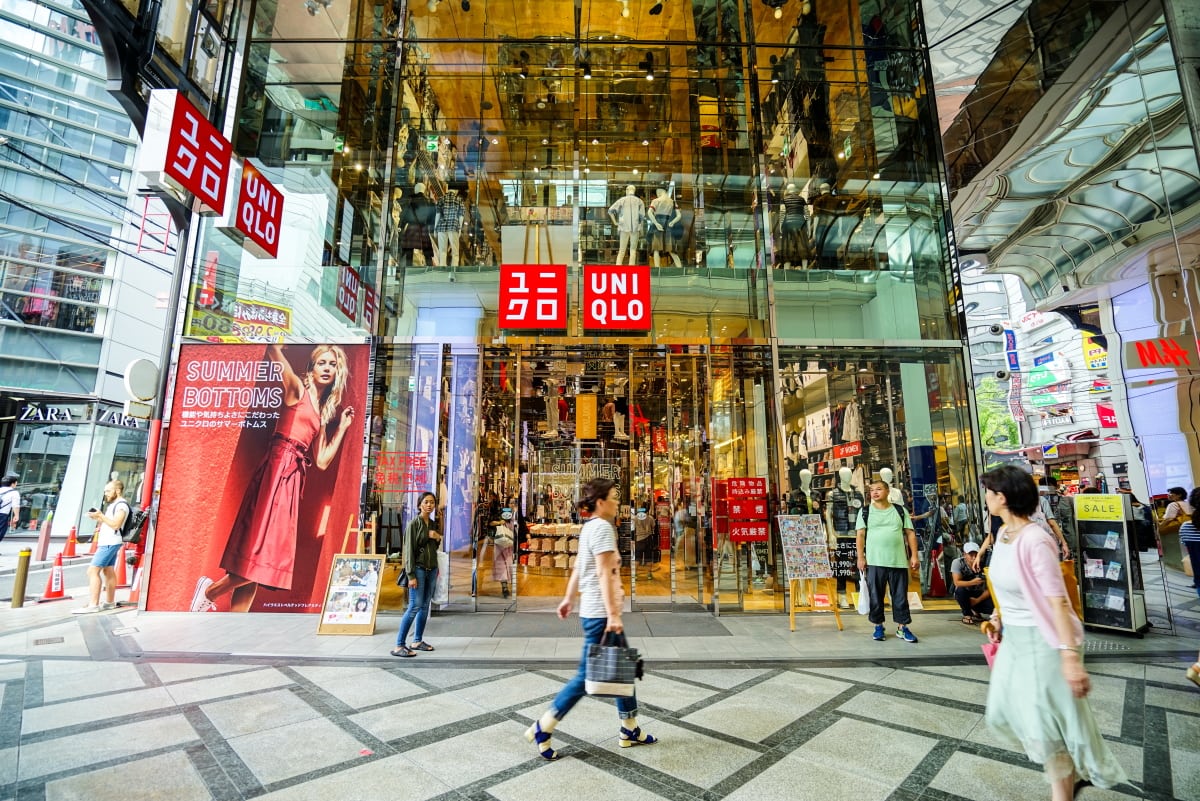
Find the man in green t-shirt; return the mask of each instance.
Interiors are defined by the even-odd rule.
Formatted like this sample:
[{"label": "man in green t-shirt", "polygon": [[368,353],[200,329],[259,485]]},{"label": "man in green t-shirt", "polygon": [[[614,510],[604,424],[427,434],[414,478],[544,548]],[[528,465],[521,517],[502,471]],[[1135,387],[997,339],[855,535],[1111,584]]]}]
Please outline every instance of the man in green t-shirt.
[{"label": "man in green t-shirt", "polygon": [[875,624],[873,639],[879,641],[885,640],[884,621],[884,593],[890,593],[894,621],[897,625],[897,637],[914,644],[919,640],[908,628],[911,618],[907,594],[910,569],[916,570],[918,565],[916,536],[912,521],[907,511],[889,502],[889,485],[877,479],[870,486],[871,503],[857,514],[856,533],[859,571],[866,573],[870,601],[869,620]]}]

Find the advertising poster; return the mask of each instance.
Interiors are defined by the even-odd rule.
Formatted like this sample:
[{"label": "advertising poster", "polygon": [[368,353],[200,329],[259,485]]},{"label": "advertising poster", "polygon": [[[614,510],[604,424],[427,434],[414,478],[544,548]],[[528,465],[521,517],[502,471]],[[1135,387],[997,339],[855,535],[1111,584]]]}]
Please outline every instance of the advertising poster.
[{"label": "advertising poster", "polygon": [[369,358],[369,345],[311,345],[187,344],[181,346],[168,438],[147,600],[148,609],[170,611],[220,611],[319,612],[333,556],[340,550],[350,516],[358,514],[361,488],[363,428]]},{"label": "advertising poster", "polygon": [[318,629],[318,634],[373,634],[378,604],[380,577],[383,570],[384,557],[349,554],[339,554],[334,557],[326,591]]}]

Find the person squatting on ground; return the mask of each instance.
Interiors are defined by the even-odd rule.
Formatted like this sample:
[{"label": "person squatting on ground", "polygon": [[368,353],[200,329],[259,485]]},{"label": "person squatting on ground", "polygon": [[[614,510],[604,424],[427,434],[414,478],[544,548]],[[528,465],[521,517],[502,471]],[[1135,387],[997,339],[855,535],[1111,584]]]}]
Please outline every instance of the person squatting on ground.
[{"label": "person squatting on ground", "polygon": [[963,615],[962,622],[969,625],[977,625],[994,612],[994,605],[981,570],[976,570],[974,565],[980,546],[972,541],[963,546],[963,555],[953,561],[951,572],[953,580],[955,598],[959,605]]},{"label": "person squatting on ground", "polygon": [[[418,501],[419,514],[410,521],[405,530],[402,546],[403,568],[407,576],[408,604],[400,623],[395,648],[390,652],[393,657],[414,657],[417,651],[433,652],[435,648],[424,641],[424,631],[429,615],[438,575],[438,553],[442,536],[431,519],[437,503],[436,495],[429,491],[422,493]],[[414,635],[416,639],[410,647],[407,643],[408,633],[415,623]]]},{"label": "person squatting on ground", "polygon": [[886,638],[884,626],[884,593],[890,594],[894,621],[897,625],[896,636],[909,643],[918,643],[918,638],[910,631],[911,615],[908,599],[909,570],[917,570],[918,564],[916,535],[911,518],[904,508],[889,501],[889,486],[881,480],[874,480],[870,486],[871,503],[859,512],[856,525],[856,534],[859,571],[866,574],[870,599],[869,620],[875,624],[873,639],[880,642]]},{"label": "person squatting on ground", "polygon": [[1029,473],[1008,464],[988,472],[982,478],[988,510],[1003,519],[988,572],[1004,622],[995,614],[987,634],[999,645],[989,683],[985,721],[1000,738],[1021,746],[1030,759],[1043,765],[1053,801],[1067,801],[1088,783],[1107,789],[1128,779],[1102,736],[1086,698],[1091,684],[1083,663],[1083,626],[1071,607],[1059,563],[1060,548],[1050,533],[1030,519],[1039,507],[1038,490]]},{"label": "person squatting on ground", "polygon": [[[128,501],[123,498],[123,482],[113,479],[104,486],[104,512],[94,509],[89,510],[87,516],[100,524],[96,552],[88,569],[90,601],[88,606],[72,610],[72,614],[87,614],[115,608],[116,574],[115,567],[123,542],[120,532],[131,510]],[[106,597],[102,605],[100,599],[102,584]]]},{"label": "person squatting on ground", "polygon": [[[614,523],[620,507],[619,491],[611,479],[598,478],[588,481],[583,487],[578,509],[590,517],[581,530],[576,564],[570,576],[564,597],[557,609],[558,617],[565,620],[570,614],[576,593],[580,595],[579,614],[585,637],[578,672],[559,692],[550,706],[526,732],[526,739],[536,744],[539,755],[548,760],[557,760],[561,754],[552,747],[551,737],[555,728],[585,694],[586,669],[589,646],[600,643],[606,632],[622,633],[623,590],[620,577],[620,560]],[[637,696],[615,698],[620,721],[619,742],[621,747],[654,744],[658,739],[643,732],[637,724]]]}]

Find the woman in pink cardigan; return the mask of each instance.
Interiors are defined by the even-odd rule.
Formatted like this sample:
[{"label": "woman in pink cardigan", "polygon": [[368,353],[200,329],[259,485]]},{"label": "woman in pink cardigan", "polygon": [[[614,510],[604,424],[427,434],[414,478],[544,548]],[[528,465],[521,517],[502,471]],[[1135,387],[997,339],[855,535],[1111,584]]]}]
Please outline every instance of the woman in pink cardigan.
[{"label": "woman in pink cardigan", "polygon": [[986,723],[999,737],[1022,746],[1030,760],[1043,764],[1053,801],[1067,801],[1088,783],[1107,788],[1128,780],[1101,734],[1086,698],[1091,684],[1083,663],[1083,629],[1070,604],[1059,564],[1058,549],[1052,537],[1029,518],[1038,508],[1038,491],[1030,474],[1010,464],[990,471],[982,477],[988,511],[1004,520],[994,548],[989,575],[1003,619],[1003,628],[989,636],[1000,644],[990,681],[986,711]]}]

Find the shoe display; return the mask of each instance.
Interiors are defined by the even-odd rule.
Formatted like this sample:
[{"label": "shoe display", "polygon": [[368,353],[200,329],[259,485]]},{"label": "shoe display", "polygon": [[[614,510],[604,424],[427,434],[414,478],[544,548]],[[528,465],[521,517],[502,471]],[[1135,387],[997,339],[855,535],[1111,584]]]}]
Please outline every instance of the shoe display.
[{"label": "shoe display", "polygon": [[75,609],[70,613],[77,615],[90,614],[101,611],[101,607],[98,605],[90,605],[88,606]]},{"label": "shoe display", "polygon": [[897,626],[897,637],[908,643],[917,643],[918,639],[908,628],[907,626]]},{"label": "shoe display", "polygon": [[874,641],[881,641],[885,640],[886,636],[885,631],[883,624],[879,624],[875,626],[873,637]]}]

